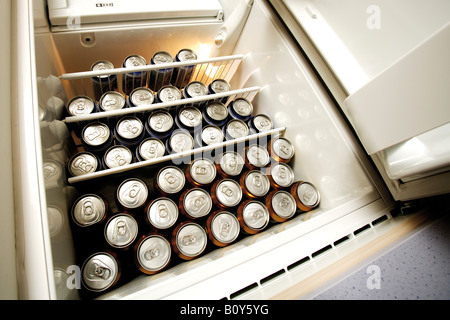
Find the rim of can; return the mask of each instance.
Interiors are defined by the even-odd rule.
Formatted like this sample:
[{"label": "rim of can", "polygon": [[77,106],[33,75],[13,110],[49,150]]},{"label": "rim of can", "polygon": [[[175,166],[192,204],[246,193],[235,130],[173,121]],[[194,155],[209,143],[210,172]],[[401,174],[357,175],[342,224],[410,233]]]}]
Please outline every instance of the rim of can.
[{"label": "rim of can", "polygon": [[[227,151],[223,153],[222,153],[218,160],[220,168],[222,169],[222,171],[231,176],[235,176],[239,175],[242,171],[244,166],[244,160],[240,154],[234,151]],[[232,162],[233,165],[230,164],[230,160],[236,160]],[[237,168],[234,170],[230,170],[230,168],[234,168],[232,167]],[[230,159],[230,157],[232,157],[235,159]]]},{"label": "rim of can", "polygon": [[[76,96],[69,100],[69,101],[66,108],[67,112],[72,116],[82,115],[89,114],[93,112],[95,108],[95,103],[92,98],[89,97],[84,95],[78,95],[80,96]],[[74,105],[77,103],[81,103],[81,105],[78,105],[80,104]],[[77,111],[82,111],[80,112],[75,112]]]},{"label": "rim of can", "polygon": [[174,121],[172,115],[168,112],[164,110],[158,110],[153,112],[152,112],[148,118],[148,123],[151,129],[152,130],[156,132],[161,133],[167,132],[171,130],[174,124]]},{"label": "rim of can", "polygon": [[256,197],[261,197],[265,195],[269,192],[270,188],[270,182],[267,176],[262,172],[258,170],[251,170],[246,173],[244,179],[244,183],[246,188],[250,193]]},{"label": "rim of can", "polygon": [[183,91],[183,95],[187,98],[202,96],[207,95],[208,93],[208,89],[207,87],[203,82],[199,81],[191,81],[184,87]]},{"label": "rim of can", "polygon": [[[90,68],[91,71],[96,71],[105,70],[114,69],[114,66],[112,62],[105,60],[98,60],[93,63]],[[110,76],[111,75],[104,75],[100,76],[94,76],[97,78],[106,78]]]},{"label": "rim of can", "polygon": [[202,141],[208,145],[212,144],[217,143],[223,142],[224,138],[225,138],[223,132],[218,126],[212,125],[207,125],[202,128],[201,135]]},{"label": "rim of can", "polygon": [[215,80],[211,82],[210,86],[211,90],[215,93],[221,93],[225,92],[230,91],[231,87],[229,83],[229,82],[224,79],[215,79]]},{"label": "rim of can", "polygon": [[264,114],[256,114],[252,119],[252,123],[255,128],[260,132],[264,132],[273,129],[273,123],[271,119],[268,115]]},{"label": "rim of can", "polygon": [[98,168],[98,161],[97,157],[93,154],[89,152],[81,152],[76,154],[70,159],[69,164],[69,169],[70,173],[74,176],[78,176],[95,172]]},{"label": "rim of can", "polygon": [[143,159],[148,160],[158,158],[164,156],[165,152],[165,146],[161,140],[153,137],[149,137],[151,138],[147,138],[140,143],[138,149],[139,154]]},{"label": "rim of can", "polygon": [[171,54],[169,52],[165,51],[158,51],[152,56],[151,61],[152,64],[160,64],[173,62],[173,58]]},{"label": "rim of can", "polygon": [[252,144],[246,149],[245,154],[246,157],[248,161],[252,166],[261,168],[267,166],[270,162],[270,156],[268,152],[267,148],[261,146],[257,144]]},{"label": "rim of can", "polygon": [[107,91],[100,97],[99,102],[100,109],[104,111],[117,110],[122,109],[125,105],[125,97],[120,92],[114,91]]},{"label": "rim of can", "polygon": [[167,166],[160,169],[157,174],[156,179],[158,185],[161,190],[166,193],[170,194],[174,194],[180,192],[183,188],[185,184],[185,176],[182,170],[175,166]]},{"label": "rim of can", "polygon": [[132,209],[141,207],[146,202],[148,195],[148,188],[144,181],[140,179],[136,178],[130,178],[125,180],[121,183],[117,189],[116,196],[120,204],[125,207]]},{"label": "rim of can", "polygon": [[303,205],[309,208],[313,208],[319,204],[320,200],[320,194],[316,188],[312,183],[304,181],[303,181],[298,184],[298,185],[296,189],[296,193],[298,198]]},{"label": "rim of can", "polygon": [[[210,118],[215,121],[223,121],[227,119],[228,115],[228,109],[225,105],[225,104],[219,101],[213,101],[208,104],[205,108],[206,115]],[[223,112],[220,112],[220,108],[221,110]]]},{"label": "rim of can", "polygon": [[[132,67],[143,66],[147,65],[146,59],[142,56],[138,54],[130,54],[132,55],[128,55],[124,60],[122,65],[126,68],[128,67]],[[128,64],[132,63],[131,64],[131,65]]]},{"label": "rim of can", "polygon": [[180,90],[176,87],[172,85],[166,85],[162,87],[157,91],[157,96],[160,101],[164,102],[168,102],[172,101],[181,100],[182,96],[182,94]]},{"label": "rim of can", "polygon": [[234,99],[231,105],[231,109],[234,114],[236,114],[241,117],[250,117],[253,112],[253,107],[252,103],[245,98],[241,97]]},{"label": "rim of can", "polygon": [[265,205],[261,202],[257,200],[250,200],[244,204],[242,212],[242,216],[245,223],[248,227],[254,230],[262,230],[268,225],[270,216],[268,210]]},{"label": "rim of can", "polygon": [[132,90],[129,96],[130,101],[136,106],[147,105],[153,104],[153,103],[155,99],[154,93],[151,89],[144,87],[139,87]]},{"label": "rim of can", "polygon": [[106,240],[112,247],[117,248],[123,248],[128,246],[134,242],[137,237],[138,233],[138,224],[135,218],[128,214],[124,213],[118,213],[110,218],[105,225],[104,232],[104,236]]},{"label": "rim of can", "polygon": [[183,106],[178,113],[178,118],[179,120],[185,127],[190,128],[194,128],[200,126],[202,123],[202,115],[199,109],[193,106]]},{"label": "rim of can", "polygon": [[193,149],[194,147],[194,140],[190,133],[186,130],[181,129],[177,129],[173,131],[168,140],[171,151],[177,153]]},{"label": "rim of can", "polygon": [[133,157],[131,152],[129,148],[125,146],[120,145],[116,145],[109,148],[105,153],[103,158],[104,160],[104,164],[109,168],[113,168],[120,167],[126,165],[131,164]]},{"label": "rim of can", "polygon": [[229,137],[233,138],[233,139],[247,136],[249,133],[249,129],[247,124],[243,121],[239,119],[233,119],[228,122],[224,128],[225,130],[226,136]]},{"label": "rim of can", "polygon": [[55,206],[51,205],[47,206],[47,213],[50,237],[52,238],[57,236],[61,231],[63,228],[65,221],[64,215],[61,209]]},{"label": "rim of can", "polygon": [[296,205],[294,197],[288,192],[284,190],[274,190],[271,199],[271,206],[275,214],[284,219],[288,219],[292,217],[296,212]]},{"label": "rim of can", "polygon": [[[223,243],[230,243],[236,240],[239,235],[240,229],[240,225],[238,220],[235,215],[228,211],[220,211],[212,218],[210,227],[212,235],[214,236],[214,238]],[[222,225],[227,222],[223,222],[224,217],[230,225]]]},{"label": "rim of can", "polygon": [[92,291],[97,292],[103,291],[109,288],[115,283],[118,278],[119,274],[119,265],[116,259],[110,254],[106,252],[97,252],[88,257],[84,262],[82,266],[82,278],[84,286],[88,289]]},{"label": "rim of can", "polygon": [[170,244],[167,239],[159,235],[149,235],[138,245],[136,256],[137,256],[137,260],[141,267],[150,272],[155,272],[161,270],[169,264],[171,257],[171,248]]},{"label": "rim of can", "polygon": [[183,48],[185,49],[182,49],[177,53],[176,58],[179,61],[186,61],[195,60],[197,59],[197,55],[196,54],[193,50],[188,48]]},{"label": "rim of can", "polygon": [[90,146],[100,146],[109,141],[111,136],[111,132],[108,126],[101,122],[95,122],[87,124],[83,129],[81,136],[82,136],[83,142]]},{"label": "rim of can", "polygon": [[201,188],[194,188],[187,191],[182,200],[183,205],[184,209],[188,215],[194,218],[198,218],[203,217],[209,214],[212,208],[213,204],[212,199],[209,193],[205,190]]},{"label": "rim of can", "polygon": [[[103,220],[106,215],[107,207],[103,198],[98,195],[94,194],[86,194],[79,197],[74,203],[72,207],[71,214],[73,220],[78,226],[83,227],[87,227],[91,225],[95,224]],[[87,219],[83,219],[83,214],[89,216],[94,215],[86,222],[82,221]]]},{"label": "rim of can", "polygon": [[127,116],[122,118],[117,122],[116,127],[116,133],[122,138],[128,140],[132,140],[138,138],[139,138],[144,131],[144,127],[142,122],[138,117],[132,116]]},{"label": "rim of can", "polygon": [[188,222],[180,227],[177,231],[175,237],[176,241],[176,245],[179,251],[184,255],[188,257],[194,257],[199,255],[206,249],[207,241],[207,235],[204,229],[199,224],[192,222]]},{"label": "rim of can", "polygon": [[217,182],[216,189],[216,196],[218,201],[222,204],[228,207],[234,207],[238,205],[242,199],[242,190],[239,184],[235,180],[231,179],[223,179]]},{"label": "rim of can", "polygon": [[295,154],[295,150],[291,142],[286,138],[282,137],[279,137],[271,141],[271,149],[276,155],[282,159],[287,160],[291,159],[294,155]]},{"label": "rim of can", "polygon": [[282,162],[278,162],[274,164],[273,164],[270,169],[270,173],[271,177],[275,183],[277,185],[281,187],[289,187],[293,184],[295,180],[295,176],[294,172],[291,167],[287,164]]},{"label": "rim of can", "polygon": [[151,202],[148,207],[146,212],[148,220],[153,226],[159,229],[168,229],[174,225],[178,218],[179,212],[178,207],[175,202],[171,199],[166,197],[159,197]]},{"label": "rim of can", "polygon": [[215,180],[216,176],[216,168],[214,164],[210,159],[206,158],[197,158],[190,163],[189,168],[189,173],[194,181],[200,184],[206,185],[211,183]]}]

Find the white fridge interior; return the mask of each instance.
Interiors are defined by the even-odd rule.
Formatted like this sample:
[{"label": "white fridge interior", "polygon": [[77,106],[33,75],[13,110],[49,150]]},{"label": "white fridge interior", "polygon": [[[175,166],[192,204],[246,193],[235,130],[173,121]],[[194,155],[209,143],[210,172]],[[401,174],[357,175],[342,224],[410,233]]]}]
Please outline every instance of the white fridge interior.
[{"label": "white fridge interior", "polygon": [[[47,21],[47,9],[44,1],[17,1],[12,4],[17,38],[14,43],[19,54],[12,59],[18,75],[13,80],[19,85],[15,94],[13,155],[15,160],[16,247],[17,273],[20,298],[80,299],[80,290],[67,288],[67,282],[71,275],[70,266],[80,266],[69,221],[71,206],[78,195],[95,188],[102,191],[111,200],[118,182],[132,175],[150,180],[155,172],[151,164],[135,164],[121,169],[98,173],[78,179],[66,174],[67,163],[79,145],[67,128],[64,110],[67,101],[77,94],[93,95],[88,81],[78,79],[87,75],[73,73],[87,72],[96,60],[108,60],[120,69],[123,59],[131,54],[139,54],[149,60],[155,52],[163,50],[174,55],[183,48],[193,49],[201,60],[199,78],[208,85],[214,78],[224,78],[231,84],[231,97],[243,96],[252,101],[254,112],[268,114],[274,122],[273,134],[281,134],[295,145],[295,157],[291,164],[296,179],[314,183],[320,194],[320,205],[310,212],[297,214],[286,222],[272,224],[261,233],[241,237],[239,241],[223,248],[210,248],[204,255],[191,261],[181,262],[155,275],[138,274],[116,288],[95,297],[102,299],[237,299],[258,291],[261,299],[270,297],[276,292],[264,291],[265,287],[278,278],[296,274],[296,278],[306,278],[318,270],[334,261],[333,251],[347,243],[357,243],[360,233],[388,225],[393,221],[390,211],[395,204],[384,183],[319,77],[268,3],[260,1],[235,7],[239,1],[220,1],[223,11],[220,15],[212,17],[171,17],[159,20],[84,23],[83,18],[70,27],[51,27]],[[221,27],[232,16],[234,7],[240,8],[226,31],[234,30],[224,42]],[[55,161],[64,165],[58,173],[51,164]],[[58,208],[62,215],[54,218],[51,208]],[[164,163],[176,162],[177,156]],[[320,260],[327,255],[331,260]]]}]

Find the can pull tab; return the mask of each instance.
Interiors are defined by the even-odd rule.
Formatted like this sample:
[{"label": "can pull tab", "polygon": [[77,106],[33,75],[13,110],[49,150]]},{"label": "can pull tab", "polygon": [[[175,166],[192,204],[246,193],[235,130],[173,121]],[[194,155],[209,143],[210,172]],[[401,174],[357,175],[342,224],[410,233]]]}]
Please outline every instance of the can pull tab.
[{"label": "can pull tab", "polygon": [[90,222],[96,219],[97,213],[96,207],[93,201],[86,199],[87,200],[83,200],[81,208],[81,217],[84,221],[89,222]]},{"label": "can pull tab", "polygon": [[189,234],[191,235],[186,235],[182,237],[181,241],[183,246],[189,246],[194,245],[197,241],[197,236],[196,238],[195,234]]},{"label": "can pull tab", "polygon": [[157,258],[160,254],[161,250],[157,247],[149,249],[144,253],[144,259],[148,261],[150,261],[152,259]]},{"label": "can pull tab", "polygon": [[103,263],[99,260],[93,260],[91,267],[88,273],[88,276],[91,281],[100,281],[108,279],[112,274],[112,272],[110,268],[109,268]]},{"label": "can pull tab", "polygon": [[130,236],[129,228],[127,222],[123,219],[117,219],[117,221],[115,223],[115,231],[113,235],[113,240],[128,240]]}]

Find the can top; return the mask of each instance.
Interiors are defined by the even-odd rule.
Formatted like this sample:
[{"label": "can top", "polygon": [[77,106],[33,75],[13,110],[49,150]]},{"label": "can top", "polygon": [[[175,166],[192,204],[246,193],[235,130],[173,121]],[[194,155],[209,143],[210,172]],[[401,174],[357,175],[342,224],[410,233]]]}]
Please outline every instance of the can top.
[{"label": "can top", "polygon": [[179,119],[183,125],[189,128],[194,128],[200,126],[202,123],[202,115],[200,111],[200,110],[195,107],[191,106],[185,106],[179,111],[178,116]]},{"label": "can top", "polygon": [[264,229],[268,225],[269,219],[269,214],[268,210],[262,202],[258,201],[250,201],[243,207],[243,219],[246,225],[250,228],[255,230],[259,230]]},{"label": "can top", "polygon": [[85,143],[90,146],[99,146],[107,142],[110,138],[110,131],[109,127],[105,124],[100,122],[95,122],[86,125],[82,131],[82,138]]},{"label": "can top", "polygon": [[190,163],[189,169],[189,173],[193,180],[200,184],[206,185],[214,181],[216,174],[216,168],[213,162],[206,158],[197,158]]},{"label": "can top", "polygon": [[181,49],[176,56],[176,60],[181,61],[197,60],[197,56],[193,50],[189,49]]},{"label": "can top", "polygon": [[281,187],[287,187],[291,186],[294,181],[295,177],[294,173],[291,167],[285,163],[279,162],[273,165],[270,170],[270,175],[271,173],[272,178],[277,185]]},{"label": "can top", "polygon": [[63,176],[64,170],[63,165],[59,162],[55,160],[48,159],[43,161],[43,168],[44,182],[46,186],[51,186],[54,184],[58,184],[61,180]]},{"label": "can top", "polygon": [[232,109],[235,113],[241,117],[247,117],[251,115],[253,111],[253,106],[247,99],[243,98],[238,98],[233,101],[231,105]]},{"label": "can top", "polygon": [[174,201],[170,199],[165,197],[160,197],[162,198],[158,198],[151,203],[147,210],[147,216],[150,223],[155,227],[159,229],[165,229],[169,228],[174,225],[178,218],[178,208]]},{"label": "can top", "polygon": [[116,110],[121,109],[125,106],[125,100],[124,96],[120,93],[115,91],[108,91],[102,95],[99,102],[100,108],[104,111]]},{"label": "can top", "polygon": [[242,191],[240,185],[235,181],[231,179],[223,179],[217,184],[216,191],[216,195],[219,202],[228,207],[232,207],[237,206],[240,202],[242,198]]},{"label": "can top", "polygon": [[124,146],[117,145],[108,149],[105,153],[104,157],[104,161],[107,167],[110,168],[114,168],[126,165],[131,163],[133,158],[131,151],[126,147]]},{"label": "can top", "polygon": [[203,96],[208,94],[208,89],[205,84],[199,81],[192,81],[185,86],[184,91],[188,94],[184,94],[186,98],[190,97],[194,97]]},{"label": "can top", "polygon": [[247,173],[244,180],[245,185],[248,191],[252,194],[257,197],[261,197],[265,195],[269,192],[270,187],[270,183],[268,178],[265,174],[258,170],[252,170]]},{"label": "can top", "polygon": [[193,149],[194,147],[194,140],[188,131],[176,129],[171,135],[169,139],[169,143],[171,150],[175,153],[177,153]]},{"label": "can top", "polygon": [[119,274],[119,268],[118,264],[116,260],[111,254],[104,252],[99,252],[89,257],[84,263],[82,267],[82,274],[83,282],[89,290],[98,292],[106,290],[114,284]]},{"label": "can top", "polygon": [[246,156],[250,164],[256,167],[262,168],[268,165],[270,161],[270,157],[268,152],[267,149],[259,145],[254,144],[249,146],[246,152]]},{"label": "can top", "polygon": [[169,53],[165,51],[158,51],[160,52],[156,52],[151,59],[151,63],[154,64],[158,64],[169,63],[173,62],[173,58],[170,53]]},{"label": "can top", "polygon": [[163,167],[158,173],[157,176],[157,182],[161,190],[166,193],[170,194],[174,194],[180,192],[183,188],[185,184],[185,176],[181,169],[177,167],[173,166]]},{"label": "can top", "polygon": [[158,158],[164,156],[165,152],[165,147],[161,140],[154,138],[148,138],[143,141],[140,143],[138,151],[139,153],[143,159],[148,160]]},{"label": "can top", "polygon": [[145,269],[149,271],[157,271],[162,269],[169,263],[171,255],[171,247],[169,242],[163,237],[159,235],[150,235],[145,238],[139,245],[137,252],[137,259],[139,264]]},{"label": "can top", "polygon": [[176,234],[176,243],[178,248],[181,253],[189,257],[194,257],[200,254],[205,250],[207,242],[207,236],[205,230],[199,225],[195,223],[187,223],[180,228]]},{"label": "can top", "polygon": [[69,164],[69,169],[70,173],[74,176],[78,176],[95,172],[98,167],[98,161],[96,157],[92,154],[88,152],[77,153],[70,161]]},{"label": "can top", "polygon": [[112,247],[119,248],[127,247],[129,245],[136,239],[138,232],[138,223],[131,215],[127,214],[123,214],[119,213],[108,220],[104,231],[106,240]]},{"label": "can top", "polygon": [[159,100],[163,102],[167,102],[179,100],[181,99],[182,95],[180,90],[174,86],[168,85],[161,87],[157,93]]},{"label": "can top", "polygon": [[216,79],[210,84],[211,90],[215,93],[221,93],[229,91],[231,88],[230,84],[225,80],[223,79]]},{"label": "can top", "polygon": [[130,94],[129,98],[133,105],[137,106],[148,105],[152,104],[154,101],[154,96],[153,92],[149,89],[144,87],[138,87],[133,90]]},{"label": "can top", "polygon": [[49,227],[50,237],[55,237],[59,234],[63,227],[65,221],[63,212],[58,208],[54,206],[48,206],[47,209],[48,225]]},{"label": "can top", "polygon": [[226,134],[233,139],[247,136],[249,132],[249,129],[247,125],[244,121],[236,119],[231,119],[228,123],[226,127]]},{"label": "can top", "polygon": [[240,228],[238,220],[235,215],[227,211],[222,211],[214,216],[211,222],[211,231],[215,239],[223,243],[229,243],[233,242],[237,238],[239,234]]},{"label": "can top", "polygon": [[183,200],[183,205],[185,210],[191,217],[196,218],[202,217],[208,215],[212,207],[212,200],[209,193],[205,190],[200,188],[193,188],[187,192]]},{"label": "can top", "polygon": [[82,227],[86,227],[102,221],[106,213],[106,207],[105,203],[101,197],[97,195],[93,194],[84,195],[77,199],[72,209],[72,215],[74,222],[78,225]]},{"label": "can top", "polygon": [[272,207],[275,213],[279,216],[283,218],[287,219],[291,217],[295,214],[296,210],[296,205],[295,200],[292,195],[288,192],[283,190],[279,190],[274,193],[274,194],[271,201]]},{"label": "can top", "polygon": [[201,134],[201,138],[204,143],[208,145],[212,144],[217,143],[223,142],[224,138],[223,132],[222,131],[219,127],[211,125],[206,125],[208,126],[203,127]]},{"label": "can top", "polygon": [[221,102],[217,101],[216,101],[209,103],[206,107],[206,113],[212,120],[219,121],[224,121],[228,116],[228,110],[226,106]]},{"label": "can top", "polygon": [[241,173],[244,166],[244,161],[241,155],[236,152],[232,151],[228,151],[224,153],[223,153],[219,160],[219,164],[221,168],[227,175],[232,176],[236,176],[240,174]]},{"label": "can top", "polygon": [[[100,60],[93,63],[91,67],[91,71],[99,71],[111,69],[114,69],[114,65],[109,61],[104,60]],[[99,78],[105,78],[109,76],[107,75],[104,75],[100,76],[96,76]]]},{"label": "can top", "polygon": [[145,59],[145,58],[140,55],[134,54],[135,55],[130,55],[125,58],[123,63],[123,67],[128,68],[128,67],[132,67],[145,66],[147,63]]},{"label": "can top", "polygon": [[254,116],[252,122],[253,122],[253,126],[260,132],[268,131],[269,130],[273,129],[273,125],[272,121],[269,116],[268,116],[264,114],[258,114]]},{"label": "can top", "polygon": [[92,113],[94,111],[95,105],[94,101],[89,97],[87,96],[76,96],[70,100],[67,105],[67,110],[70,115],[73,116],[83,115]]},{"label": "can top", "polygon": [[297,190],[297,194],[300,201],[305,205],[311,208],[317,206],[320,201],[320,195],[317,190],[311,183],[307,182],[303,182],[298,185]]},{"label": "can top", "polygon": [[289,140],[285,138],[280,137],[275,139],[275,140],[271,142],[272,146],[272,152],[273,152],[279,157],[285,160],[287,160],[291,159],[294,155],[294,148],[290,141]]},{"label": "can top", "polygon": [[174,123],[173,118],[169,112],[163,110],[159,110],[154,112],[149,116],[148,121],[150,127],[153,131],[163,133],[168,131],[172,128]]},{"label": "can top", "polygon": [[118,135],[122,138],[129,140],[132,140],[137,138],[140,137],[144,130],[144,126],[139,118],[130,116],[122,118],[117,122],[116,127],[116,131]]},{"label": "can top", "polygon": [[146,184],[142,180],[135,178],[130,178],[123,181],[119,186],[117,190],[117,198],[120,203],[124,207],[132,209],[141,207],[146,202],[148,195],[148,189]]}]

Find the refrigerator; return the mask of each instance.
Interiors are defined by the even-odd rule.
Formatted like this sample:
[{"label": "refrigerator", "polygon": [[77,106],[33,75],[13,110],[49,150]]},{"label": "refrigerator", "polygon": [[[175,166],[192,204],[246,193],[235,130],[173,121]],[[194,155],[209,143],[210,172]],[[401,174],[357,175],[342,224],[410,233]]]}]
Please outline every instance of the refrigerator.
[{"label": "refrigerator", "polygon": [[[405,233],[440,212],[446,212],[450,190],[449,89],[450,66],[446,54],[450,46],[450,4],[446,1],[397,1],[261,0],[129,1],[20,0],[2,2],[2,32],[8,40],[1,53],[6,81],[2,93],[6,101],[2,140],[2,177],[4,181],[2,229],[2,270],[5,296],[21,299],[178,299],[194,300],[217,299],[301,299],[352,265],[352,255],[363,250],[368,257],[392,243],[391,233],[400,229]],[[149,189],[146,205],[162,196],[154,186],[159,169],[167,166],[180,167],[187,180],[186,167],[195,159],[229,150],[241,152],[250,144],[257,142],[267,148],[278,138],[288,139],[295,153],[289,164],[295,181],[309,182],[311,207],[300,209],[282,222],[271,219],[263,229],[253,234],[239,227],[237,239],[220,247],[204,235],[208,228],[206,219],[185,218],[181,213],[170,231],[161,231],[168,243],[173,241],[172,228],[186,221],[196,222],[206,242],[204,251],[193,259],[177,257],[173,243],[169,243],[171,260],[163,270],[150,274],[139,271],[133,258],[133,248],[125,251],[104,243],[105,229],[100,228],[93,239],[84,235],[74,222],[73,207],[82,195],[97,193],[109,203],[106,220],[122,212],[116,195],[119,185],[128,179],[141,179]],[[139,161],[134,154],[131,163],[79,175],[72,172],[69,164],[75,155],[88,149],[80,137],[81,128],[92,122],[114,123],[127,116],[147,117],[158,110],[177,110],[190,104],[202,109],[214,99],[230,109],[237,98],[249,101],[255,115],[267,115],[272,124],[268,130],[253,129],[243,136],[233,137],[211,145],[195,144],[194,148]],[[217,78],[230,85],[228,89],[197,96],[185,96],[174,101],[157,97],[158,86],[151,89],[153,104],[129,105],[126,76],[146,74],[134,88],[150,88],[150,74],[168,71],[193,72],[178,89],[183,96],[186,85],[196,80],[208,88]],[[127,107],[83,115],[70,115],[67,108],[74,97],[88,96],[99,110],[101,97],[110,91],[119,93]],[[118,257],[116,266],[97,264],[83,280],[87,259],[100,252],[114,252]],[[150,63],[157,52],[169,53],[173,58],[184,48],[196,53],[193,61],[164,60],[160,65]],[[87,289],[85,281],[103,281],[119,268],[120,278],[104,290],[94,286]],[[144,57],[145,63],[139,66],[124,65],[124,60],[132,54]],[[156,230],[139,221],[139,237]],[[92,68],[98,60],[112,63],[112,69]],[[209,184],[202,187],[213,197],[217,191]],[[144,208],[132,212],[144,221]],[[236,206],[229,210],[233,216],[240,216]],[[112,145],[119,145],[116,132]],[[105,77],[107,88],[99,89]],[[291,187],[282,187],[288,194]]]}]

